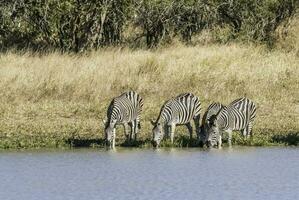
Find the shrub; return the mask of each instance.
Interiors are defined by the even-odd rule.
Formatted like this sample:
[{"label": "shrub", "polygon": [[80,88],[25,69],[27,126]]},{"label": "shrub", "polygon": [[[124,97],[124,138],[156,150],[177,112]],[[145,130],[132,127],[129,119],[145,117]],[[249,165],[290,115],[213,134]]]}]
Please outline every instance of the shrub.
[{"label": "shrub", "polygon": [[[226,35],[217,36],[215,41],[226,42],[233,39],[263,42],[270,44],[274,41],[274,32],[281,23],[292,16],[298,7],[299,2],[295,0],[135,0],[42,0],[32,0],[6,1],[0,0],[0,43],[3,50],[10,48],[55,49],[78,52],[110,45],[116,45],[126,42],[136,43],[137,40],[144,39],[142,43],[149,47],[154,47],[164,42],[168,42],[177,37],[186,42],[190,42],[194,35],[200,34],[202,30],[220,30],[224,27]],[[124,38],[124,31],[129,32],[128,36]],[[224,31],[218,31],[220,35]],[[133,27],[133,30],[128,29]]]}]

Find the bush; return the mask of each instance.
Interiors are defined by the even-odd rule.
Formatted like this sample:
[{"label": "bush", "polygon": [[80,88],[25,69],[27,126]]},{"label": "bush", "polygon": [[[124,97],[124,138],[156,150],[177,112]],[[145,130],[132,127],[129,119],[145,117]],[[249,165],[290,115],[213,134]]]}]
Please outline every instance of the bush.
[{"label": "bush", "polygon": [[24,47],[61,49],[63,51],[74,51],[78,52],[86,49],[93,48],[109,44],[117,44],[122,40],[121,35],[125,23],[130,13],[129,6],[131,1],[121,0],[123,1],[111,0],[62,0],[22,0],[13,2],[6,2],[1,5],[1,14],[0,18],[3,22],[0,30],[2,34],[1,43],[6,47],[24,48]]},{"label": "bush", "polygon": [[[279,25],[294,14],[298,5],[298,1],[294,0],[174,0],[64,0],[31,0],[9,1],[0,0],[0,43],[3,50],[11,48],[53,49],[59,49],[63,51],[72,51],[79,52],[90,49],[94,49],[109,45],[117,45],[125,42],[141,40],[149,47],[157,46],[163,41],[168,42],[177,37],[186,42],[190,42],[194,35],[200,34],[202,30],[218,30],[225,27],[227,36],[217,38],[225,38],[224,42],[234,39],[272,43],[274,39],[273,34]],[[133,27],[126,38],[123,33]]]}]

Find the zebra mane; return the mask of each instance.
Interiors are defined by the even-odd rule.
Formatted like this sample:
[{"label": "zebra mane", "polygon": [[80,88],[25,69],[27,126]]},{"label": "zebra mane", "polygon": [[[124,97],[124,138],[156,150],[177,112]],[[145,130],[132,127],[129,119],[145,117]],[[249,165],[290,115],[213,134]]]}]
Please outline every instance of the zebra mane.
[{"label": "zebra mane", "polygon": [[[214,103],[210,104],[203,116],[202,120],[202,124],[208,123],[212,122],[217,119],[218,115],[220,114],[222,110],[227,109],[225,108],[227,107],[222,104],[218,102],[212,102]],[[213,114],[210,114],[211,111]],[[212,112],[216,112],[217,113],[214,113]],[[218,109],[219,107],[219,111]]]},{"label": "zebra mane", "polygon": [[109,125],[111,120],[112,110],[113,112],[113,107],[115,100],[114,98],[110,103],[107,111],[107,119],[105,127],[106,129]]},{"label": "zebra mane", "polygon": [[155,122],[156,126],[158,123],[162,123],[162,113],[164,109],[165,105],[166,104],[164,104],[161,109],[158,117]]},{"label": "zebra mane", "polygon": [[225,107],[225,106],[220,103],[220,108],[219,111],[214,115],[217,117]]},{"label": "zebra mane", "polygon": [[216,115],[214,114],[213,114],[209,116],[209,113],[217,108],[214,108],[218,105],[220,105],[220,109],[224,106],[220,103],[218,102],[214,102],[210,104],[203,116],[202,120],[202,124],[204,124],[208,119],[209,121],[209,119],[212,115]]},{"label": "zebra mane", "polygon": [[228,107],[226,105],[220,104],[221,108],[219,110],[215,115],[217,118],[222,111],[228,112],[227,111]]},{"label": "zebra mane", "polygon": [[[160,110],[158,117],[155,122],[156,126],[158,123],[163,123],[162,114],[163,113],[166,106],[167,106],[167,102],[168,104],[170,100],[166,100],[168,101],[165,101],[161,109]],[[172,100],[175,98],[171,99]]]}]

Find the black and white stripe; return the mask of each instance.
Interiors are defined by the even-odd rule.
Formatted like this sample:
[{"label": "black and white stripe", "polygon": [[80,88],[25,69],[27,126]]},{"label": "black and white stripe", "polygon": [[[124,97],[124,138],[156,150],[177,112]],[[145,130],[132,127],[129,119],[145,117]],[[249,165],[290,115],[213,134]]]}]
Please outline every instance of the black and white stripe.
[{"label": "black and white stripe", "polygon": [[223,106],[223,105],[217,102],[212,102],[214,103],[210,104],[203,116],[202,119],[202,121],[198,137],[199,140],[202,144],[206,142],[207,138],[207,126],[211,116],[212,116],[218,113],[219,111]]},{"label": "black and white stripe", "polygon": [[237,130],[241,132],[245,138],[249,137],[252,133],[252,128],[254,120],[256,116],[256,107],[254,103],[249,99],[244,97],[235,100],[227,106],[220,105],[221,109],[218,108],[212,111],[219,109],[217,113],[210,115],[210,117],[206,119],[204,126],[205,139],[208,144],[221,146],[221,140],[223,131],[228,133],[228,140],[230,147],[231,145],[232,131]]},{"label": "black and white stripe", "polygon": [[[113,148],[115,145],[115,126],[118,124],[123,124],[125,132],[127,139],[131,139],[134,137],[136,140],[136,134],[138,133],[138,129],[140,129],[140,117],[143,105],[143,100],[140,95],[133,91],[129,91],[124,93],[117,97],[112,100],[109,106],[107,113],[107,118],[108,120],[105,125],[105,137],[108,142],[112,141]],[[129,135],[129,124],[131,127],[131,132]]]},{"label": "black and white stripe", "polygon": [[[237,130],[241,130],[244,137],[248,138],[248,137],[252,136],[252,129],[254,120],[256,116],[256,105],[252,101],[247,98],[243,97],[235,100],[229,105],[234,108],[235,108],[241,112],[239,113],[243,113],[243,119],[245,120],[240,121],[236,121],[236,128],[240,128]],[[242,117],[240,114],[238,118],[240,118]]]},{"label": "black and white stripe", "polygon": [[[174,134],[176,125],[186,125],[188,129],[190,134],[190,139],[192,136],[193,128],[192,130],[191,120],[195,120],[194,121],[197,132],[199,127],[199,122],[201,110],[201,103],[199,100],[199,98],[191,93],[185,93],[179,95],[176,97],[169,100],[162,106],[158,119],[154,122],[152,122],[154,126],[153,131],[153,139],[156,144],[159,145],[159,143],[163,138],[165,131],[166,134],[170,133],[171,142],[173,143]],[[170,127],[170,132],[169,130]]]}]

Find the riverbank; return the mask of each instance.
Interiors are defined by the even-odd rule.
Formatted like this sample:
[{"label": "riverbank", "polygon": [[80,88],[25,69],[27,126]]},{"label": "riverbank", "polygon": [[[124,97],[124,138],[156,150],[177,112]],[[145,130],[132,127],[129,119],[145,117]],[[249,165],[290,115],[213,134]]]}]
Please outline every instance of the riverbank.
[{"label": "riverbank", "polygon": [[[228,45],[190,46],[178,45],[156,50],[107,49],[80,55],[52,53],[45,55],[34,55],[27,53],[6,53],[0,55],[0,148],[30,148],[75,146],[94,147],[103,146],[103,129],[102,120],[105,116],[107,107],[112,98],[128,90],[136,90],[144,99],[144,110],[142,114],[142,129],[137,146],[150,146],[151,128],[150,119],[156,118],[164,101],[182,92],[191,92],[199,96],[203,106],[203,112],[213,100],[227,104],[238,97],[246,96],[254,101],[258,106],[256,122],[253,129],[255,135],[251,141],[245,141],[236,133],[235,144],[244,145],[298,145],[299,139],[299,57],[292,51],[269,50],[261,46],[232,44]],[[195,146],[195,141],[189,143],[186,127],[179,127],[176,134],[177,140],[174,146]],[[123,144],[123,130],[120,126],[117,131],[119,139],[118,144]],[[169,146],[168,142],[164,142],[164,146]]]}]

